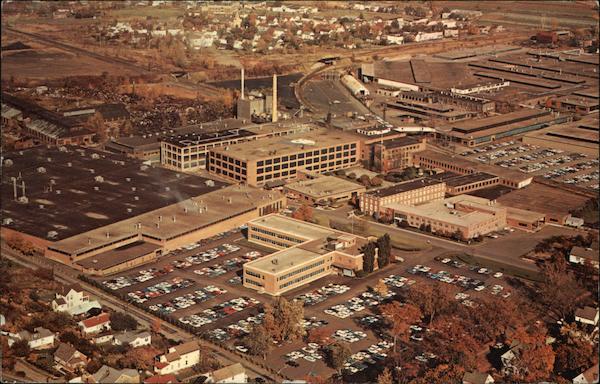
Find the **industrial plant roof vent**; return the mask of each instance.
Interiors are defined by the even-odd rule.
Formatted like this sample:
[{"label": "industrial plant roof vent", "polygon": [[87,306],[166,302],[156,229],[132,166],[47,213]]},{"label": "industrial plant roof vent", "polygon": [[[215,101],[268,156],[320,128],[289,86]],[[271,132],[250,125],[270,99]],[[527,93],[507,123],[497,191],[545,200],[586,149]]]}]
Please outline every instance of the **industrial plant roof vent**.
[{"label": "industrial plant roof vent", "polygon": [[38,173],[44,174],[46,173],[46,169],[43,167],[38,167],[37,170]]},{"label": "industrial plant roof vent", "polygon": [[139,200],[139,196],[134,196],[134,200],[138,201]]},{"label": "industrial plant roof vent", "polygon": [[13,223],[14,222],[12,218],[7,218],[9,217],[2,219],[2,225],[9,225]]},{"label": "industrial plant roof vent", "polygon": [[213,180],[206,180],[205,183],[206,186],[213,187],[215,186],[215,184]]},{"label": "industrial plant roof vent", "polygon": [[52,162],[52,158],[50,157],[48,157],[47,160],[47,162]]},{"label": "industrial plant roof vent", "polygon": [[99,191],[99,187],[98,186],[94,186],[94,190],[97,191]]},{"label": "industrial plant roof vent", "polygon": [[8,167],[13,165],[13,161],[11,159],[8,159],[4,160],[4,166],[7,166]]},{"label": "industrial plant roof vent", "polygon": [[44,205],[42,204],[40,204],[39,207],[40,209],[44,209]]},{"label": "industrial plant roof vent", "polygon": [[104,182],[104,178],[101,176],[96,176],[94,179],[95,181],[99,183],[103,183]]},{"label": "industrial plant roof vent", "polygon": [[165,187],[165,191],[170,191],[170,187],[166,186],[168,187]]},{"label": "industrial plant roof vent", "polygon": [[146,165],[141,165],[140,168],[141,171],[146,171],[148,168],[148,166]]},{"label": "industrial plant roof vent", "polygon": [[28,202],[28,198],[26,196],[23,196],[19,197],[17,201],[22,204],[27,204]]},{"label": "industrial plant roof vent", "polygon": [[67,152],[67,148],[65,146],[61,146],[58,148],[60,152]]},{"label": "industrial plant roof vent", "polygon": [[49,231],[47,234],[47,238],[52,239],[54,239],[58,237],[58,233],[55,231]]},{"label": "industrial plant roof vent", "polygon": [[72,163],[70,162],[68,162],[67,165],[68,167],[72,167]]},{"label": "industrial plant roof vent", "polygon": [[95,170],[94,169],[90,169],[90,173],[94,174],[95,172]]},{"label": "industrial plant roof vent", "polygon": [[277,265],[278,263],[278,259],[274,258],[272,261],[272,264]]},{"label": "industrial plant roof vent", "polygon": [[100,158],[99,154],[95,153],[94,152],[91,156],[92,159],[98,159]]},{"label": "industrial plant roof vent", "polygon": [[131,178],[127,177],[126,180],[127,182],[131,182]]}]

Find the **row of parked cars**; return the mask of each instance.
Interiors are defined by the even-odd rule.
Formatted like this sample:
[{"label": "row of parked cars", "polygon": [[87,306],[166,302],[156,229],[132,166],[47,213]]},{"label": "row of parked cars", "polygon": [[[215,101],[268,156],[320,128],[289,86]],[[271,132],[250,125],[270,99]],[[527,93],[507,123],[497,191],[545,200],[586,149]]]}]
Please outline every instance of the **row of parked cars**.
[{"label": "row of parked cars", "polygon": [[358,330],[344,329],[336,330],[332,336],[336,340],[349,343],[354,343],[359,341],[367,337],[367,335],[365,332]]},{"label": "row of parked cars", "polygon": [[216,305],[211,308],[203,310],[202,312],[189,316],[180,317],[178,320],[183,324],[188,324],[194,327],[198,328],[216,321],[230,315],[241,311],[247,308],[253,307],[261,303],[257,300],[250,297],[239,297]]},{"label": "row of parked cars", "polygon": [[408,287],[414,284],[416,280],[409,279],[405,277],[399,275],[395,275],[393,274],[386,277],[382,280],[388,286],[397,288]]},{"label": "row of parked cars", "polygon": [[346,285],[343,285],[331,283],[314,291],[310,292],[298,296],[293,300],[298,300],[303,301],[305,306],[309,306],[317,304],[322,302],[333,296],[340,295],[350,290],[350,287]]},{"label": "row of parked cars", "polygon": [[515,142],[511,140],[511,141],[500,142],[492,144],[490,144],[484,147],[480,147],[467,150],[461,153],[461,156],[468,156],[473,154],[482,153],[483,153],[494,150],[499,148],[506,147],[510,146],[515,144]]},{"label": "row of parked cars", "polygon": [[396,295],[394,291],[390,291],[385,294],[380,294],[373,292],[363,292],[358,296],[350,298],[344,303],[336,305],[324,310],[326,314],[340,318],[347,318],[351,316],[355,313],[363,310],[367,307],[376,306]]},{"label": "row of parked cars", "polygon": [[219,288],[213,285],[209,285],[201,289],[196,290],[195,292],[176,297],[173,299],[165,303],[161,303],[149,306],[149,309],[152,311],[166,314],[170,314],[180,309],[184,309],[189,307],[209,300],[219,295],[227,293],[227,290]]},{"label": "row of parked cars", "polygon": [[344,371],[349,374],[354,374],[364,370],[370,366],[382,361],[386,359],[388,350],[392,347],[391,343],[386,341],[382,341],[369,347],[365,350],[362,350],[350,356],[344,364]]},{"label": "row of parked cars", "polygon": [[143,282],[148,281],[157,277],[163,276],[173,271],[173,267],[169,265],[159,269],[157,268],[153,268],[142,270],[135,274],[125,276],[121,276],[108,280],[102,282],[102,284],[112,290],[118,290],[130,286]]},{"label": "row of parked cars", "polygon": [[226,256],[227,255],[240,250],[240,247],[227,243],[218,246],[198,253],[193,255],[188,256],[185,260],[189,263],[194,265],[210,261],[218,257]]},{"label": "row of parked cars", "polygon": [[165,295],[175,291],[189,287],[195,283],[192,280],[184,279],[180,277],[175,277],[169,280],[158,283],[140,290],[128,293],[128,296],[134,301],[139,303],[143,303],[151,299]]},{"label": "row of parked cars", "polygon": [[240,269],[244,263],[257,258],[261,256],[261,253],[257,251],[250,251],[240,257],[235,257],[217,264],[206,267],[200,269],[194,270],[194,273],[201,275],[205,275],[209,277],[216,277],[224,274],[230,271]]}]

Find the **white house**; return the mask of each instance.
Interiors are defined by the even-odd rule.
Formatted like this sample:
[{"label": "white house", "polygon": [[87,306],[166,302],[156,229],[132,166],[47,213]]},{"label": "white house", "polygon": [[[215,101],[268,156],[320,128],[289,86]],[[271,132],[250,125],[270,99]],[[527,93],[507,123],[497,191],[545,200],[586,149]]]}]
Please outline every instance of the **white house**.
[{"label": "white house", "polygon": [[30,348],[33,349],[42,349],[51,348],[54,346],[55,338],[55,334],[46,328],[40,327],[35,328],[33,333],[26,330],[19,332],[15,334],[11,333],[8,334],[8,345],[10,346],[19,340],[23,340],[27,341]]},{"label": "white house", "polygon": [[463,377],[462,382],[462,384],[489,384],[494,383],[494,380],[491,375],[487,374],[488,373],[474,372],[466,372]]},{"label": "white house", "polygon": [[599,312],[598,308],[594,308],[587,306],[586,307],[577,309],[575,312],[575,321],[580,323],[594,326],[598,324],[599,316]]},{"label": "white house", "polygon": [[248,377],[242,364],[237,363],[212,372],[206,375],[207,377],[206,383],[248,383]]},{"label": "white house", "polygon": [[110,318],[108,313],[100,313],[102,314],[80,321],[78,324],[82,330],[83,334],[93,334],[102,332],[111,329],[110,322]]},{"label": "white house", "polygon": [[580,264],[585,265],[586,261],[595,266],[595,268],[599,268],[599,255],[598,251],[591,248],[585,248],[576,246],[571,249],[569,257],[569,262],[576,264]]},{"label": "white house", "polygon": [[115,335],[113,340],[113,344],[117,345],[121,345],[126,343],[130,345],[131,347],[135,348],[143,346],[150,345],[151,343],[151,334],[146,331],[137,333],[131,332],[126,332],[122,334]]},{"label": "white house", "polygon": [[184,369],[189,368],[200,362],[200,347],[196,341],[192,341],[169,348],[168,353],[161,355],[155,363],[154,370],[157,374],[163,375],[178,372]]},{"label": "white house", "polygon": [[404,43],[404,36],[400,35],[388,35],[386,36],[386,40],[389,44],[393,44],[400,45]]},{"label": "white house", "polygon": [[591,384],[599,382],[599,366],[600,365],[596,364],[580,374],[573,379],[573,384]]},{"label": "white house", "polygon": [[52,309],[56,312],[66,312],[73,316],[79,315],[85,313],[94,308],[101,309],[101,306],[98,301],[94,300],[90,301],[89,297],[78,284],[74,284],[62,288],[60,292],[56,294],[56,298],[52,302]]}]

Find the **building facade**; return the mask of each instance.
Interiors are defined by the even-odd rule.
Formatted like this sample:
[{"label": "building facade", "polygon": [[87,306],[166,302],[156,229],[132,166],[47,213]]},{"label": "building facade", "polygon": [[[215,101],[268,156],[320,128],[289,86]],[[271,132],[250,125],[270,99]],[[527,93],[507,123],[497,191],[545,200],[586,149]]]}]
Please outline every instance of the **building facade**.
[{"label": "building facade", "polygon": [[374,144],[373,166],[377,172],[386,173],[394,169],[402,169],[413,166],[413,155],[426,149],[426,141],[424,138],[419,140],[407,136],[405,137],[395,139]]},{"label": "building facade", "polygon": [[406,205],[413,205],[426,203],[433,200],[440,200],[445,197],[446,187],[445,183],[437,180],[424,178],[397,184],[393,186],[368,192],[360,196],[360,206],[362,211],[368,215],[379,214],[385,211],[385,205],[394,203]]}]

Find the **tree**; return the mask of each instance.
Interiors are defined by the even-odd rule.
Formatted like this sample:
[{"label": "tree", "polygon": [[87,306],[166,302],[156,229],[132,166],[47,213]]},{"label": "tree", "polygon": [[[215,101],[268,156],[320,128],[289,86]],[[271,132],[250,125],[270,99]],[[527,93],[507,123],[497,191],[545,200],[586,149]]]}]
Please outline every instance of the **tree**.
[{"label": "tree", "polygon": [[390,329],[390,332],[394,339],[394,352],[396,352],[396,346],[398,338],[407,342],[409,333],[410,326],[420,321],[422,316],[422,314],[418,307],[410,304],[404,304],[404,305],[397,301],[392,302],[381,306],[380,310],[386,321]]},{"label": "tree", "polygon": [[15,356],[21,357],[25,357],[29,355],[30,351],[30,347],[27,340],[16,340],[12,345],[12,349]]},{"label": "tree", "polygon": [[597,358],[593,345],[587,341],[579,339],[571,339],[566,342],[559,344],[556,350],[556,356],[554,366],[554,371],[559,374],[565,377],[573,377],[573,374],[579,373],[593,365],[596,362]]},{"label": "tree", "polygon": [[539,286],[539,299],[544,306],[555,316],[559,319],[564,319],[571,315],[581,300],[584,291],[574,277],[572,273],[567,271],[565,265],[561,263],[546,263],[542,268],[542,275],[543,279]]},{"label": "tree", "polygon": [[118,312],[113,312],[110,317],[111,328],[116,331],[135,330],[138,326],[138,322],[130,315],[126,313]]},{"label": "tree", "polygon": [[330,346],[327,350],[327,362],[330,367],[336,370],[339,374],[343,366],[346,361],[352,354],[351,350],[347,344],[341,342],[337,342]]},{"label": "tree", "polygon": [[290,302],[286,298],[281,297],[277,299],[273,312],[274,318],[279,330],[279,333],[275,339],[279,341],[292,341],[304,336],[305,331],[302,325],[302,321],[304,317],[303,301],[294,301]]},{"label": "tree", "polygon": [[382,268],[386,266],[390,263],[391,255],[391,240],[389,235],[390,234],[386,233],[377,239],[378,257],[378,268]]},{"label": "tree", "polygon": [[369,242],[360,249],[363,254],[363,270],[367,273],[373,272],[375,263],[375,258],[376,246],[374,242]]},{"label": "tree", "polygon": [[154,319],[152,322],[151,328],[152,332],[157,333],[157,334],[160,333],[161,327],[161,320],[159,319]]},{"label": "tree", "polygon": [[515,380],[523,382],[537,382],[548,379],[551,375],[553,368],[555,359],[555,355],[551,346],[545,343],[547,335],[545,327],[539,325],[535,325],[528,328],[520,327],[516,329],[510,339],[513,344],[516,342],[520,347],[518,351],[518,358],[513,360],[513,364],[514,370],[512,375]]},{"label": "tree", "polygon": [[244,338],[244,344],[248,349],[251,354],[257,356],[262,356],[264,360],[267,354],[269,353],[272,347],[272,337],[263,325],[255,325],[252,329],[250,333]]},{"label": "tree", "polygon": [[311,329],[308,333],[308,339],[307,337],[308,342],[315,343],[321,345],[327,345],[331,342],[331,338],[332,330],[326,327],[319,327]]},{"label": "tree", "polygon": [[373,186],[377,187],[382,185],[383,183],[383,182],[382,178],[381,178],[377,176],[371,178],[370,182],[371,186]]},{"label": "tree", "polygon": [[422,312],[429,320],[430,325],[433,321],[436,313],[444,313],[454,307],[456,303],[452,296],[451,298],[450,286],[446,284],[434,283],[436,284],[426,285],[422,286],[419,290],[410,290],[409,297],[413,303],[420,307]]},{"label": "tree", "polygon": [[369,176],[367,175],[361,175],[358,179],[359,182],[365,186],[368,187],[371,185]]},{"label": "tree", "polygon": [[373,289],[376,293],[382,296],[384,296],[388,294],[389,293],[389,289],[388,287],[382,279],[379,279],[375,287]]},{"label": "tree", "polygon": [[381,374],[378,375],[377,380],[377,384],[393,384],[394,382],[392,375],[389,369],[386,367]]}]

